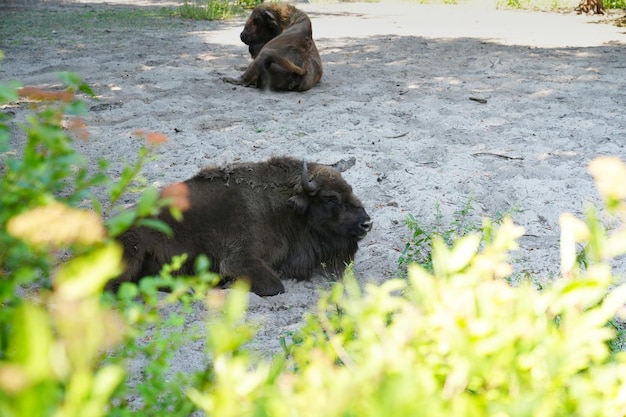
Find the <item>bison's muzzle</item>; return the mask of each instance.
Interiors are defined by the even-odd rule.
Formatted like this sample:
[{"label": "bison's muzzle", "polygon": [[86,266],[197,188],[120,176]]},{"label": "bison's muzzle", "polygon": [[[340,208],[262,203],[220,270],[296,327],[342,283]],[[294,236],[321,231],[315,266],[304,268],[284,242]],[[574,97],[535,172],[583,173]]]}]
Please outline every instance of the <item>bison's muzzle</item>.
[{"label": "bison's muzzle", "polygon": [[367,234],[372,229],[373,223],[369,216],[363,208],[362,211],[359,215],[359,222],[357,231],[353,234],[357,239],[362,240]]}]

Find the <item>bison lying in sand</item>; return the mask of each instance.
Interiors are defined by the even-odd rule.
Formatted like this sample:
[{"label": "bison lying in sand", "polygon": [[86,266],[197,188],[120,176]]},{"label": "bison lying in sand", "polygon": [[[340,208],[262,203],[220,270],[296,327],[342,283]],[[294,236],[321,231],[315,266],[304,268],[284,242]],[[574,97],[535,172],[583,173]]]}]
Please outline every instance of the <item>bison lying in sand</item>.
[{"label": "bison lying in sand", "polygon": [[121,283],[127,281],[136,282],[145,275],[154,274],[175,255],[186,253],[190,256],[181,273],[193,273],[193,261],[199,254],[205,254],[210,260],[213,271],[219,273],[223,280],[242,279],[249,281],[252,291],[259,295],[268,296],[285,292],[280,278],[308,279],[323,265],[325,270],[340,277],[346,265],[353,260],[359,242],[372,227],[372,221],[349,185],[333,167],[319,164],[307,164],[291,158],[282,157],[259,163],[239,163],[228,166],[206,168],[184,183],[188,189],[190,207],[184,214],[183,222],[176,222],[166,209],[158,217],[173,229],[173,239],[155,230],[143,227],[132,228],[118,238],[124,246],[125,273],[111,282],[109,288],[114,289]]},{"label": "bison lying in sand", "polygon": [[248,46],[253,61],[240,78],[233,78],[225,77],[224,81],[237,85],[250,86],[277,91],[304,91],[310,89],[321,79],[323,70],[320,56],[312,37],[312,23],[306,14],[293,6],[285,3],[265,3],[256,7],[247,21],[240,36],[241,40]]}]

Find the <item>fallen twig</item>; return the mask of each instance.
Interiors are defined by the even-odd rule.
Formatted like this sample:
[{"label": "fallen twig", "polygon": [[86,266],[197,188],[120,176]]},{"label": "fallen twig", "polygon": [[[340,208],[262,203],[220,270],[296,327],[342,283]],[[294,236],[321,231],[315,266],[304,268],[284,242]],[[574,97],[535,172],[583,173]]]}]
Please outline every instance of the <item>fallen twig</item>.
[{"label": "fallen twig", "polygon": [[402,133],[394,136],[382,136],[385,138],[398,138],[403,137],[407,135],[408,135],[409,132],[404,132],[406,133]]},{"label": "fallen twig", "polygon": [[480,98],[476,97],[469,97],[470,100],[483,104],[485,104],[487,103],[487,99]]},{"label": "fallen twig", "polygon": [[481,152],[472,154],[471,155],[475,157],[484,156],[490,156],[497,157],[509,160],[524,160],[524,158],[520,156],[510,156],[501,154],[486,152]]}]

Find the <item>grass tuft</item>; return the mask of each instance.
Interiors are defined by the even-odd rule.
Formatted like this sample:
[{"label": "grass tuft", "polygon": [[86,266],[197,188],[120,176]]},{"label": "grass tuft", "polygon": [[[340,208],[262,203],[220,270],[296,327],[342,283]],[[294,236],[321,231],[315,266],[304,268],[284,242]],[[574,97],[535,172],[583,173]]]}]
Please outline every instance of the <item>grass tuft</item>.
[{"label": "grass tuft", "polygon": [[237,0],[233,2],[226,0],[184,0],[179,9],[180,17],[198,20],[225,20],[244,13],[246,9],[250,9],[255,7],[263,1],[261,0]]},{"label": "grass tuft", "polygon": [[[447,246],[451,246],[456,240],[474,233],[479,233],[484,240],[485,234],[484,225],[478,220],[475,214],[474,200],[471,195],[460,209],[456,210],[453,214],[453,218],[449,223],[445,223],[439,202],[435,206],[435,220],[434,225],[427,225],[419,221],[410,213],[406,220],[406,224],[411,234],[398,260],[398,264],[402,272],[406,272],[406,268],[413,263],[421,264],[428,272],[433,272],[432,241],[434,236],[441,237]],[[497,213],[493,222],[498,226],[505,217],[510,217],[514,214],[523,211],[514,206],[504,213]]]}]

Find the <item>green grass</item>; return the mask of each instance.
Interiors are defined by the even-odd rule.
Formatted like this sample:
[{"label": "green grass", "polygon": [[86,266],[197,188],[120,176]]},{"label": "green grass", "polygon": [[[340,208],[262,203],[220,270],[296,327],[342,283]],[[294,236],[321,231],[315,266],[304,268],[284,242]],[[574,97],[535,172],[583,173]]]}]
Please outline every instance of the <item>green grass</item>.
[{"label": "green grass", "polygon": [[179,12],[181,17],[197,20],[222,20],[231,18],[236,15],[242,13],[242,9],[237,7],[229,2],[215,1],[210,0],[206,1],[200,0],[185,0],[181,6],[179,6]]},{"label": "green grass", "polygon": [[92,32],[108,30],[118,31],[144,29],[164,28],[173,27],[181,22],[173,17],[176,13],[171,9],[163,8],[159,9],[149,8],[123,8],[101,9],[95,8],[87,10],[68,7],[69,8],[47,9],[24,8],[3,10],[0,14],[0,48],[4,45],[18,45],[31,42],[44,41],[52,41],[60,35],[71,34],[88,36]]},{"label": "green grass", "polygon": [[123,7],[101,8],[97,7],[89,8],[66,7],[62,8],[5,8],[0,14],[0,48],[5,45],[13,46],[44,41],[51,42],[61,34],[88,35],[92,32],[108,30],[116,31],[150,29],[166,29],[179,26],[185,22],[179,18],[202,20],[223,20],[242,14],[259,4],[261,0],[181,0],[180,6],[167,8],[140,7],[134,8]]},{"label": "green grass", "polygon": [[184,0],[178,10],[180,17],[198,20],[222,20],[229,19],[235,16],[243,14],[249,9],[253,8],[262,2],[262,0],[237,0],[233,2],[226,0]]},{"label": "green grass", "polygon": [[615,338],[610,341],[608,345],[611,352],[614,353],[622,352],[626,351],[626,323],[623,319],[615,318],[609,322],[609,327],[613,329],[616,334]]},{"label": "green grass", "polygon": [[577,0],[496,0],[496,7],[500,9],[510,9],[533,10],[552,11],[572,9],[578,5],[579,1]]},{"label": "green grass", "polygon": [[[434,224],[429,225],[417,219],[410,213],[405,221],[410,235],[398,260],[399,267],[404,271],[410,263],[418,263],[429,271],[433,271],[432,246],[432,240],[434,236],[439,236],[450,247],[456,240],[474,233],[479,233],[485,238],[485,230],[475,213],[474,199],[471,195],[462,206],[454,212],[450,222],[446,222],[439,203],[436,203]],[[522,212],[518,207],[512,207],[504,213],[496,213],[493,223],[500,224],[505,217],[510,217],[515,213]]]},{"label": "green grass", "polygon": [[626,9],[626,0],[604,0],[603,3],[606,9]]}]

